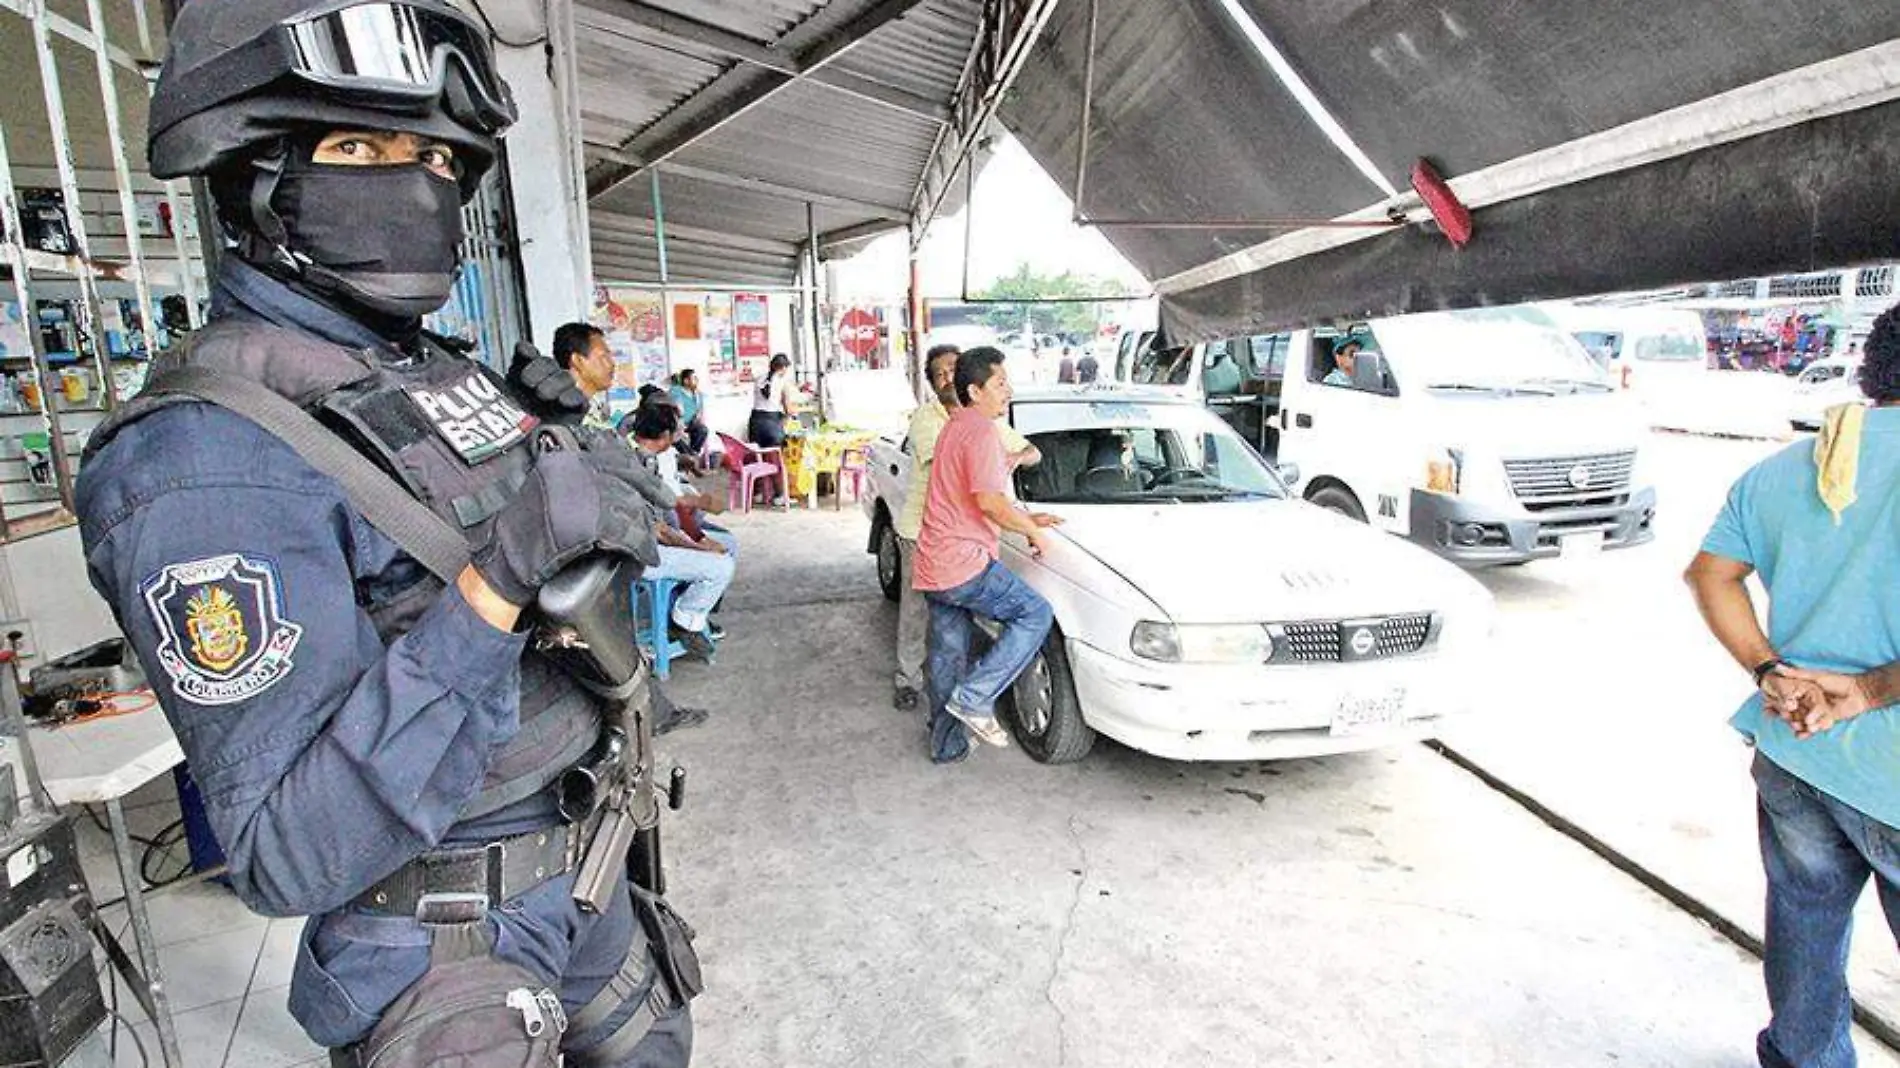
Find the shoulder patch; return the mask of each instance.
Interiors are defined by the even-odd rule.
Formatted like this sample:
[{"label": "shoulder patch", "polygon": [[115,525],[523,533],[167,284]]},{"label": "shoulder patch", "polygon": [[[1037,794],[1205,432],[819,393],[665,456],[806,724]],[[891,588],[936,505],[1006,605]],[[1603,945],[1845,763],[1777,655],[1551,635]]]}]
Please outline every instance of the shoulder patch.
[{"label": "shoulder patch", "polygon": [[268,558],[231,554],[168,566],[143,581],[140,591],[159,635],[156,654],[177,695],[196,704],[211,706],[235,704],[261,694],[289,675],[294,667],[292,656],[304,629],[285,618],[277,566]]}]

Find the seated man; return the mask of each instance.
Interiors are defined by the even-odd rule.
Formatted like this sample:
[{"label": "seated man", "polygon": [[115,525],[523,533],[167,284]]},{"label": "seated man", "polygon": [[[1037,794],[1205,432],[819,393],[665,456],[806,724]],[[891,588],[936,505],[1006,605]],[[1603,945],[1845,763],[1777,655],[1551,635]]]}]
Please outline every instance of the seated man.
[{"label": "seated man", "polygon": [[[708,537],[726,547],[729,555],[737,556],[737,539],[731,532],[707,519],[707,515],[722,515],[726,509],[726,499],[721,495],[702,492],[681,473],[687,462],[678,447],[684,433],[680,428],[680,412],[673,398],[666,392],[654,390],[643,395],[640,407],[623,419],[624,432],[635,449],[646,448],[662,479],[677,495],[679,527],[692,538]],[[658,441],[650,441],[644,448],[635,434],[640,414],[650,408],[657,408],[667,412],[672,426],[674,448],[652,451]]]},{"label": "seated man", "polygon": [[[669,578],[686,585],[673,603],[669,627],[670,636],[684,643],[689,651],[708,660],[715,651],[710,615],[732,581],[736,564],[726,544],[708,535],[693,537],[677,521],[656,523],[655,533],[661,559],[659,567],[647,569],[647,576]],[[654,403],[640,409],[633,416],[632,434],[637,452],[657,467],[663,456],[676,456],[672,448],[678,427],[676,410],[668,404]]]},{"label": "seated man", "polygon": [[698,372],[689,368],[679,372],[674,378],[668,394],[680,411],[683,428],[683,437],[677,448],[688,459],[691,467],[698,468],[698,459],[708,442],[711,433],[704,420],[704,400],[699,388]]},{"label": "seated man", "polygon": [[1332,354],[1336,367],[1322,379],[1322,384],[1351,388],[1355,385],[1354,372],[1354,365],[1357,355],[1363,348],[1363,342],[1357,338],[1348,336],[1339,338],[1334,344]]}]

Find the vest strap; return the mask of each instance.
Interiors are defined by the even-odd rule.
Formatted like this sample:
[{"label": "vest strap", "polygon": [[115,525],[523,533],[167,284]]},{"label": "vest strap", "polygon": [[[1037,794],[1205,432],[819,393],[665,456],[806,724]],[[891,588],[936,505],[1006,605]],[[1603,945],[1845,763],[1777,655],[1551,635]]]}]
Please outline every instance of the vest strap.
[{"label": "vest strap", "polygon": [[298,406],[264,386],[244,379],[188,366],[164,371],[154,377],[142,395],[181,394],[223,407],[246,418],[282,440],[314,468],[337,482],[361,516],[446,584],[452,585],[471,558],[464,536],[352,447]]}]

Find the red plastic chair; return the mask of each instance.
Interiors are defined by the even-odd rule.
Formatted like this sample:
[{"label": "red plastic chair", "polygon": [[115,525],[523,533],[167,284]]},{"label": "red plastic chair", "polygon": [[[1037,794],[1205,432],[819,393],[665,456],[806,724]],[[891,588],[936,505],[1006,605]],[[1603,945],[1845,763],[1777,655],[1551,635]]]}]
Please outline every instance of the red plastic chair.
[{"label": "red plastic chair", "polygon": [[775,497],[783,495],[780,489],[782,470],[777,449],[761,450],[741,442],[722,432],[719,436],[724,446],[723,461],[730,475],[728,509],[750,512],[758,484],[762,482],[767,483]]},{"label": "red plastic chair", "polygon": [[841,510],[847,481],[851,485],[853,503],[861,502],[865,481],[868,477],[868,464],[866,450],[859,448],[843,450],[840,459],[840,465],[835,478],[834,510]]}]

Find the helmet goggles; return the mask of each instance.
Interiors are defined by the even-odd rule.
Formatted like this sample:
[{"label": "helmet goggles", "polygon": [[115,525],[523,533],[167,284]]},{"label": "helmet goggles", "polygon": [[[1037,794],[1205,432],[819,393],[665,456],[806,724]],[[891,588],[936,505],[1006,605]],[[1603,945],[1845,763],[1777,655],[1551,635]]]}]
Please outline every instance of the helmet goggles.
[{"label": "helmet goggles", "polygon": [[[383,102],[398,110],[441,102],[444,109],[460,123],[490,137],[506,129],[517,118],[513,102],[494,65],[484,30],[452,8],[397,2],[360,2],[286,20],[244,45],[218,66],[180,74],[172,98],[174,109],[186,115],[291,77],[354,98]],[[164,127],[166,117],[154,114],[154,126]]]}]

